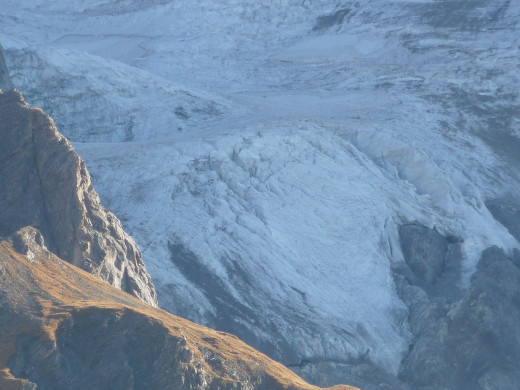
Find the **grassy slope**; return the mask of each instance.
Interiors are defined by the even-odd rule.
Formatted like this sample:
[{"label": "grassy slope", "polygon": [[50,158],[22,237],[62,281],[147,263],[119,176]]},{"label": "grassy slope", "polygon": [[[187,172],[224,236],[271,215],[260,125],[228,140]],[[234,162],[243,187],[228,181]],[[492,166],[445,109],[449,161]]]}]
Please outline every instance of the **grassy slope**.
[{"label": "grassy slope", "polygon": [[[106,310],[119,313],[126,311],[134,311],[162,324],[174,337],[185,338],[187,347],[193,351],[194,358],[204,360],[203,351],[210,351],[221,359],[231,363],[233,370],[238,370],[249,377],[268,377],[269,382],[276,383],[276,388],[309,390],[318,388],[308,384],[284,366],[270,359],[231,335],[201,326],[148,305],[100,280],[96,277],[68,263],[64,262],[49,252],[42,250],[37,251],[32,263],[28,257],[16,251],[10,241],[2,241],[0,245],[0,292],[19,315],[11,321],[7,319],[0,332],[0,388],[8,390],[13,389],[21,389],[24,381],[13,377],[7,368],[8,359],[14,354],[17,337],[28,333],[37,335],[44,340],[54,340],[59,326],[63,321],[70,318],[76,313],[87,310]],[[228,368],[220,366],[216,368],[204,361],[205,371],[226,382],[236,380],[229,375]],[[333,389],[355,389],[348,386],[337,386]]]}]

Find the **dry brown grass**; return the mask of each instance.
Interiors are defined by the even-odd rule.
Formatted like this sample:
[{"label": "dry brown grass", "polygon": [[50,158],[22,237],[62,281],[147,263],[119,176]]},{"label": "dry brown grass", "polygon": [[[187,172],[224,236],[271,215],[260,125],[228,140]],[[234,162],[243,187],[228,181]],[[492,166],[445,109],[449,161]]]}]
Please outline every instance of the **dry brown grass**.
[{"label": "dry brown grass", "polygon": [[[10,332],[10,336],[0,342],[0,388],[5,390],[20,389],[22,382],[14,380],[7,367],[8,358],[14,354],[14,339],[25,332],[41,332],[41,337],[54,340],[59,325],[79,311],[95,309],[122,312],[128,310],[139,313],[161,323],[172,335],[186,340],[186,344],[194,353],[195,358],[203,358],[202,351],[208,351],[228,362],[235,363],[253,375],[258,372],[269,375],[285,389],[317,390],[318,388],[307,383],[283,365],[274,361],[241,341],[235,336],[204,327],[151,306],[138,300],[132,296],[113,287],[94,276],[50,254],[39,256],[38,261],[32,263],[23,255],[17,252],[7,240],[0,244],[0,263],[10,276],[10,282],[0,287],[7,290],[7,294],[16,294],[19,302],[27,312],[24,316],[34,318],[39,325],[39,330],[34,329],[34,323],[28,327],[20,324]],[[213,374],[227,381],[220,373],[215,373],[209,365],[205,363],[205,371]],[[356,390],[349,386],[334,386],[335,390]]]}]

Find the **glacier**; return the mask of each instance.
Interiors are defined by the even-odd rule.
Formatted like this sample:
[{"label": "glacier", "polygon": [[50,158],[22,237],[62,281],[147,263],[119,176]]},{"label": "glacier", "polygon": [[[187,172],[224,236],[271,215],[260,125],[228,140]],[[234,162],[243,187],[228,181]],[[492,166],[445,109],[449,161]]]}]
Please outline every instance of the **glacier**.
[{"label": "glacier", "polygon": [[363,361],[395,377],[412,341],[407,308],[398,295],[392,273],[405,261],[399,243],[398,226],[413,221],[461,239],[459,288],[466,288],[483,250],[494,244],[508,252],[520,247],[519,239],[492,215],[485,202],[520,193],[520,59],[520,2],[502,0],[482,1],[334,1],[166,0],[146,1],[70,0],[13,2],[0,0],[0,36],[14,83],[32,105],[44,107],[86,161],[102,201],[117,214],[141,248],[163,308],[203,324],[231,332],[292,368],[320,362],[345,363]]}]

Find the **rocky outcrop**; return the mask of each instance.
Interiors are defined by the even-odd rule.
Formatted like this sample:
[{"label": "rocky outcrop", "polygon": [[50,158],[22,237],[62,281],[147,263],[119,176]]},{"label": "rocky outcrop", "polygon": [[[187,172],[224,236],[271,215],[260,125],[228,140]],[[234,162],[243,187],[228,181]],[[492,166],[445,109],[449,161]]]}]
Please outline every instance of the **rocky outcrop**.
[{"label": "rocky outcrop", "polygon": [[444,270],[447,250],[447,240],[444,236],[440,235],[436,229],[430,229],[424,226],[417,224],[404,224],[399,229],[399,237],[404,259],[416,276],[427,283],[432,284],[440,277]]},{"label": "rocky outcrop", "polygon": [[7,236],[26,226],[33,226],[41,232],[49,249],[59,257],[97,276],[111,284],[153,305],[157,305],[156,292],[142,260],[140,251],[132,238],[125,233],[119,220],[109,211],[102,206],[85,165],[68,140],[59,133],[52,119],[41,110],[29,108],[20,92],[13,90],[0,95],[0,190],[0,236]]},{"label": "rocky outcrop", "polygon": [[9,91],[13,89],[12,83],[9,75],[7,66],[6,66],[4,50],[2,46],[0,44],[0,92],[5,92]]},{"label": "rocky outcrop", "polygon": [[410,322],[415,338],[409,353],[402,363],[399,375],[400,379],[412,385],[412,389],[481,390],[489,389],[500,390],[519,388],[520,384],[520,287],[520,269],[513,259],[507,256],[504,251],[496,247],[491,247],[483,253],[469,288],[460,299],[453,303],[437,298],[431,300],[421,288],[409,284],[402,276],[398,276],[396,281],[402,298],[410,308]]},{"label": "rocky outcrop", "polygon": [[507,196],[502,198],[487,200],[486,205],[492,214],[494,218],[507,228],[511,235],[516,238],[517,241],[520,242],[520,199],[511,196]]},{"label": "rocky outcrop", "polygon": [[[16,232],[8,239],[0,242],[0,389],[66,390],[107,389],[116,390],[143,389],[200,390],[205,389],[242,390],[317,390],[317,387],[309,385],[284,366],[271,360],[231,335],[205,328],[146,304],[112,287],[90,274],[59,259],[46,248],[43,236],[33,228],[28,227]],[[335,386],[337,390],[356,390],[348,386]]]}]

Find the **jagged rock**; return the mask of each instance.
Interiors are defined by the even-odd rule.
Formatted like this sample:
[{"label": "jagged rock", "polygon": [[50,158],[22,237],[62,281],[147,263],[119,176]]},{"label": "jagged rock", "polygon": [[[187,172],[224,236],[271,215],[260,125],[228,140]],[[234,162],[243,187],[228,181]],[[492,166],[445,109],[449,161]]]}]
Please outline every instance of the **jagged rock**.
[{"label": "jagged rock", "polygon": [[0,92],[5,92],[9,91],[13,89],[12,83],[9,75],[7,66],[6,66],[4,49],[3,48],[1,44],[0,46]]},{"label": "jagged rock", "polygon": [[511,235],[517,239],[520,243],[520,200],[511,196],[502,198],[489,200],[485,204],[492,214],[494,218],[507,228]]},{"label": "jagged rock", "polygon": [[440,277],[444,270],[448,245],[447,238],[443,236],[435,229],[430,229],[424,226],[417,224],[405,224],[399,227],[399,237],[404,259],[416,276],[427,283],[432,284]]},{"label": "jagged rock", "polygon": [[462,268],[461,263],[463,259],[462,250],[462,239],[451,235],[445,236],[435,230],[416,223],[402,225],[399,229],[400,243],[402,247],[403,256],[405,261],[394,264],[392,268],[395,282],[399,286],[401,298],[408,306],[413,305],[418,298],[419,302],[435,299],[445,303],[452,303],[462,298],[461,278]]},{"label": "jagged rock", "polygon": [[492,247],[484,251],[476,271],[471,280],[471,285],[461,300],[450,305],[437,301],[428,301],[423,294],[421,299],[413,299],[413,294],[409,289],[417,287],[400,285],[401,296],[407,298],[410,309],[410,322],[415,338],[409,354],[403,361],[399,375],[400,379],[413,385],[413,389],[480,390],[503,390],[520,388],[520,297],[520,268],[498,247]]},{"label": "jagged rock", "polygon": [[157,305],[156,292],[142,260],[140,251],[132,238],[125,233],[119,220],[102,206],[85,165],[68,140],[59,133],[52,119],[41,110],[29,108],[20,92],[14,90],[0,95],[0,199],[0,236],[7,236],[26,226],[32,226],[40,230],[48,248],[61,258],[99,277],[113,285],[153,305]]},{"label": "jagged rock", "polygon": [[[284,366],[271,360],[233,336],[197,325],[146,304],[112,287],[90,274],[62,261],[46,249],[40,241],[39,232],[29,227],[23,229],[7,240],[0,242],[0,389],[77,390],[97,389],[126,390],[131,389],[210,390],[317,390],[317,387],[309,385]],[[16,247],[23,247],[26,252],[36,254],[32,261]],[[348,386],[336,386],[336,390],[356,390]]]}]

